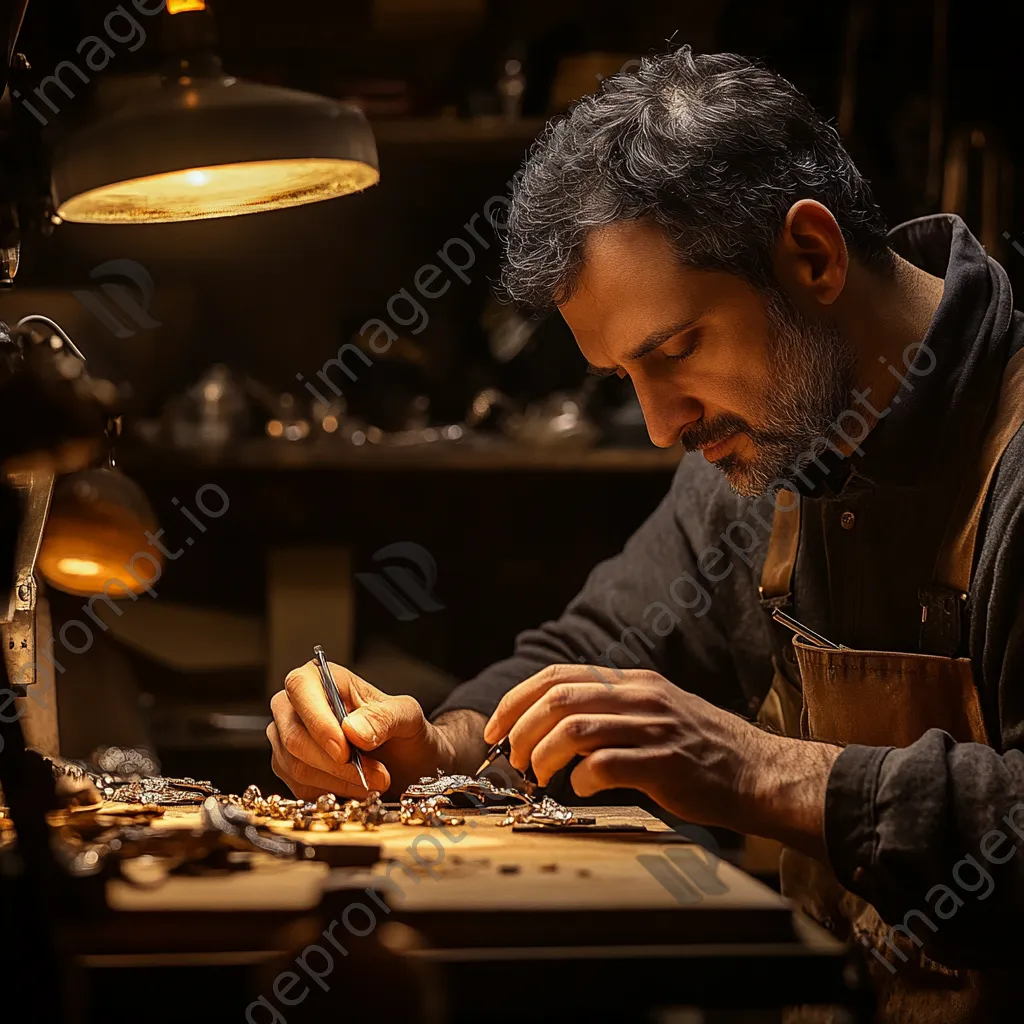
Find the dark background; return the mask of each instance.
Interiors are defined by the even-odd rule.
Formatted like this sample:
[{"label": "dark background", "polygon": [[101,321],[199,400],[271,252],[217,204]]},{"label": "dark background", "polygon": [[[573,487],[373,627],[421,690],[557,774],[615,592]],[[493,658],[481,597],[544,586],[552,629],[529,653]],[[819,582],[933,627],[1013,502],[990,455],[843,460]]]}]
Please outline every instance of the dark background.
[{"label": "dark background", "polygon": [[[552,87],[563,58],[595,52],[636,56],[688,42],[698,51],[730,50],[758,57],[799,86],[838,126],[892,224],[945,208],[961,213],[1021,288],[1024,260],[1003,235],[1024,242],[1021,100],[1022,5],[935,0],[900,2],[542,2],[221,0],[215,3],[225,67],[240,77],[343,97],[387,89],[399,97],[400,117],[375,116],[382,183],[364,194],[288,211],[190,224],[125,227],[62,225],[48,237],[26,238],[17,290],[0,300],[4,320],[40,310],[64,323],[97,370],[131,381],[135,394],[122,463],[144,486],[171,538],[184,526],[169,500],[214,481],[231,496],[231,511],[164,574],[159,600],[264,615],[266,551],[276,546],[343,544],[353,547],[357,570],[373,568],[371,554],[384,544],[413,539],[438,561],[437,595],[446,608],[408,622],[396,621],[364,591],[357,591],[356,656],[380,637],[458,680],[509,651],[515,631],[557,614],[596,561],[615,552],[664,493],[673,470],[669,461],[642,467],[628,456],[608,470],[578,465],[513,470],[498,455],[487,469],[435,468],[427,457],[392,470],[336,464],[329,455],[278,454],[282,442],[256,441],[263,424],[254,421],[244,458],[155,451],[134,437],[132,424],[159,416],[167,398],[194,382],[211,363],[223,362],[278,392],[298,389],[295,373],[311,377],[366,318],[386,315],[387,300],[413,277],[492,195],[500,195],[552,106]],[[346,388],[346,399],[381,424],[401,421],[414,394],[428,394],[433,421],[457,422],[480,387],[496,385],[521,402],[580,384],[584,367],[560,319],[546,319],[523,354],[503,366],[489,352],[481,319],[496,273],[498,245],[490,232],[465,285],[455,280],[445,297],[429,302],[429,324]],[[265,709],[267,683],[261,670],[186,675],[133,650],[100,655],[105,638],[68,673],[92,684],[101,673],[120,672],[146,696],[141,720],[169,768],[214,774],[229,788],[267,775],[263,735],[195,736],[183,724],[204,708]],[[151,312],[161,326],[118,339],[73,298],[72,290],[97,287],[88,271],[115,257],[139,261],[155,281]],[[110,1],[32,0],[21,45],[40,76],[49,73],[114,8]],[[495,85],[509,57],[522,59],[526,80],[522,121],[481,125],[470,116],[496,113]],[[133,55],[121,46],[104,74],[152,74],[158,62],[158,20],[133,13],[152,38]],[[51,119],[46,138],[54,145],[87,115],[92,91],[84,88]],[[81,608],[81,599],[54,597],[55,622]]]}]

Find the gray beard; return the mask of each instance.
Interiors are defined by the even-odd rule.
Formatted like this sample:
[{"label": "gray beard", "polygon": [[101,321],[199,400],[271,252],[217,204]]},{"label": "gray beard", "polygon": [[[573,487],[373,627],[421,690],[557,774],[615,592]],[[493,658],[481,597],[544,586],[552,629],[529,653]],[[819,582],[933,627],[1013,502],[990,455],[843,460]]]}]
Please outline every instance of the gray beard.
[{"label": "gray beard", "polygon": [[848,406],[853,382],[854,356],[849,344],[837,329],[821,321],[809,321],[779,293],[768,295],[768,370],[775,387],[768,403],[769,410],[762,425],[747,431],[756,452],[750,460],[731,454],[716,464],[725,474],[733,490],[747,498],[765,494],[769,487],[792,478],[818,455],[833,434],[832,426]]}]

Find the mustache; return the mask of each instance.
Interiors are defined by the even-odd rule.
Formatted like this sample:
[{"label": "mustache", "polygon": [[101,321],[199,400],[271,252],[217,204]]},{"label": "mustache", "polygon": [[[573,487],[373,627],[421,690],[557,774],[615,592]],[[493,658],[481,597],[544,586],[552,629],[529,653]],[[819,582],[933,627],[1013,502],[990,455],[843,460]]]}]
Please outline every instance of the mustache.
[{"label": "mustache", "polygon": [[738,433],[745,433],[753,438],[757,434],[746,420],[734,414],[723,414],[710,420],[701,419],[681,432],[678,442],[689,452],[695,451],[702,447],[714,445]]}]

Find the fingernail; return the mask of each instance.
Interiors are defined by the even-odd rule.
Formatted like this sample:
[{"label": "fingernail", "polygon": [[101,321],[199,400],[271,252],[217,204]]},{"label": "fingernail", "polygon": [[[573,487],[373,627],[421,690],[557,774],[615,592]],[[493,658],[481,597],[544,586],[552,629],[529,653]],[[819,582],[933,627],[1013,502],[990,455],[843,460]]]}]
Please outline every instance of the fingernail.
[{"label": "fingernail", "polygon": [[328,738],[325,742],[325,748],[330,757],[339,763],[346,763],[347,759],[339,742]]},{"label": "fingernail", "polygon": [[493,743],[494,729],[493,720],[489,720],[485,726],[483,737],[486,743]]},{"label": "fingernail", "polygon": [[346,720],[347,723],[351,729],[363,742],[376,746],[377,742],[377,735],[373,727],[364,713],[357,711],[349,715]]}]

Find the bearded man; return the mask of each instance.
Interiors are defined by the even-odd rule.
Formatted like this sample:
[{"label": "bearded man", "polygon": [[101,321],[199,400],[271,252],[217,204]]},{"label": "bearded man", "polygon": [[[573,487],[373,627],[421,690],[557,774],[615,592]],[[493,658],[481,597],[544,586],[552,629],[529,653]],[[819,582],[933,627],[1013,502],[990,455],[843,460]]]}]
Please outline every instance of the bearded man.
[{"label": "bearded man", "polygon": [[1024,673],[1024,318],[1014,311],[1007,276],[955,215],[933,215],[887,231],[870,191],[833,130],[788,82],[733,54],[696,57],[685,47],[612,80],[544,131],[515,182],[508,219],[504,287],[518,303],[561,311],[593,373],[630,378],[654,444],[687,448],[670,493],[617,557],[597,566],[561,618],[519,636],[514,654],[458,688],[428,722],[413,699],[386,695],[339,667],[336,677],[352,713],[341,729],[331,715],[312,664],[293,672],[273,702],[274,770],[299,794],[362,791],[349,760],[350,743],[367,752],[371,786],[396,788],[438,766],[472,773],[490,744],[510,734],[512,764],[546,784],[565,769],[577,795],[633,787],[684,819],[780,840],[784,892],[861,951],[879,987],[881,1020],[916,1021],[1001,1020],[1017,1005],[1004,968],[1019,956],[1018,924],[1024,901]]}]

